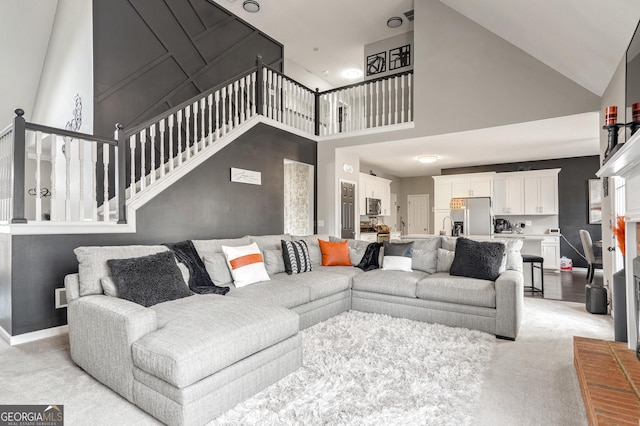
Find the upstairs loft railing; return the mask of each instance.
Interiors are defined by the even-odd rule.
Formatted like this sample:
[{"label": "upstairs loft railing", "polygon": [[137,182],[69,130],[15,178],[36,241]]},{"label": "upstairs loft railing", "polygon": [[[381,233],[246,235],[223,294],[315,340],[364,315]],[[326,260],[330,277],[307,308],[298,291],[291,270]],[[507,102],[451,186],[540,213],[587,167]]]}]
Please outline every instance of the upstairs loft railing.
[{"label": "upstairs loft railing", "polygon": [[87,223],[126,223],[126,202],[167,177],[257,115],[261,115],[309,135],[328,136],[409,122],[413,121],[412,72],[399,74],[324,92],[314,91],[263,64],[258,57],[256,67],[181,104],[133,128],[125,129],[116,124],[114,140],[25,122],[22,110],[17,110],[13,124],[0,133],[0,223],[48,222]]}]

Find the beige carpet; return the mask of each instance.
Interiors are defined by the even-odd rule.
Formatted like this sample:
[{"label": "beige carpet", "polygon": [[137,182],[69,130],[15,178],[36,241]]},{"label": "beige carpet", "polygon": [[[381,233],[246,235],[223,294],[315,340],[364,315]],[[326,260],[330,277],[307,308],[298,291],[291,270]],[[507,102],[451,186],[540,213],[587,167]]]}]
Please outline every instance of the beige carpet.
[{"label": "beige carpet", "polygon": [[[613,339],[613,325],[610,317],[587,314],[583,304],[525,298],[525,316],[520,338],[514,342],[498,340],[482,389],[480,399],[476,404],[474,425],[586,425],[587,421],[573,364],[572,335],[609,339]],[[63,336],[13,347],[0,342],[0,404],[64,404],[66,425],[156,425],[157,421],[87,375],[70,361],[67,338]]]}]

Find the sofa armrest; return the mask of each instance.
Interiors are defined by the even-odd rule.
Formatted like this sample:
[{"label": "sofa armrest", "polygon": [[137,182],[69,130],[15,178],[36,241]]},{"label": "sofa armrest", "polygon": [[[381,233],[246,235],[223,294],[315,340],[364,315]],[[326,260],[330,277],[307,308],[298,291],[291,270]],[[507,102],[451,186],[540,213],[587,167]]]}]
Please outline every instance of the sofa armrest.
[{"label": "sofa armrest", "polygon": [[102,295],[92,295],[77,298],[68,303],[68,321],[71,356],[74,362],[98,380],[123,396],[133,403],[133,362],[131,345],[142,336],[157,329],[156,311],[126,300]]},{"label": "sofa armrest", "polygon": [[71,274],[65,276],[64,280],[64,284],[66,292],[67,303],[80,297],[79,292],[79,273],[75,273]]},{"label": "sofa armrest", "polygon": [[524,287],[524,280],[522,272],[511,270],[507,270],[501,274],[495,282],[496,298],[496,335],[515,340],[519,332],[523,313]]}]

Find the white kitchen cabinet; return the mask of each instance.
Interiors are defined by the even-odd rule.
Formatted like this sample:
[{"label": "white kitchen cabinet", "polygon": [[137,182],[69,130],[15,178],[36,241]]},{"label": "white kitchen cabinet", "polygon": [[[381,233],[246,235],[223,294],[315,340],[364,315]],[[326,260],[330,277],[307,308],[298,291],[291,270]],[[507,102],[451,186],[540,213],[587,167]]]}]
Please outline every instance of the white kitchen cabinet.
[{"label": "white kitchen cabinet", "polygon": [[450,203],[452,196],[452,182],[449,176],[434,176],[434,210],[448,210],[450,207]]},{"label": "white kitchen cabinet", "polygon": [[463,197],[490,197],[492,192],[491,189],[491,176],[482,174],[483,175],[473,176],[466,175],[464,176],[456,175],[452,181],[452,198]]},{"label": "white kitchen cabinet", "polygon": [[558,237],[549,237],[543,239],[541,243],[541,255],[544,260],[544,269],[548,269],[559,270],[560,266],[560,245]]},{"label": "white kitchen cabinet", "polygon": [[537,171],[533,174],[526,176],[524,181],[525,189],[525,214],[530,215],[551,215],[558,214],[558,176],[559,168],[547,171]]},{"label": "white kitchen cabinet", "polygon": [[493,195],[492,204],[494,215],[522,215],[524,212],[524,179],[517,172],[513,173],[499,173],[493,182]]},{"label": "white kitchen cabinet", "polygon": [[381,200],[381,215],[386,216],[391,214],[391,195],[390,187],[391,181],[387,179],[382,178],[363,173],[360,173],[359,182],[361,188],[359,197],[360,211],[360,215],[367,215],[366,204],[366,198],[375,198]]}]

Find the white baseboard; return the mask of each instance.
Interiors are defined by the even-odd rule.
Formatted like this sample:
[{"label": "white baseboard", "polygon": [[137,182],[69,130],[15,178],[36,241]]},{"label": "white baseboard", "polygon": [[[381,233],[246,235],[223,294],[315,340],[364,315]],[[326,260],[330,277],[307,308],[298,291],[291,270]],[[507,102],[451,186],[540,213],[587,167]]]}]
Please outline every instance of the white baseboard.
[{"label": "white baseboard", "polygon": [[68,333],[68,325],[60,326],[36,331],[15,336],[11,336],[4,328],[0,327],[0,337],[10,345],[12,346],[61,335]]}]

